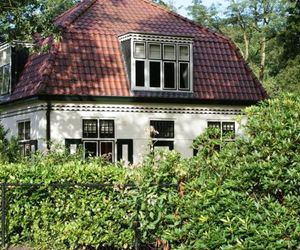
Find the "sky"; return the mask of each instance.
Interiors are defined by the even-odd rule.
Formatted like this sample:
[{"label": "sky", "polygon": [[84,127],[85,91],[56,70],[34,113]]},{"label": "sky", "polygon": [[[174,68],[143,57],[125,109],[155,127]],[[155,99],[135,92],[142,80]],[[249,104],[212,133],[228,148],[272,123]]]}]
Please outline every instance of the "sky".
[{"label": "sky", "polygon": [[[192,1],[193,0],[173,0],[176,7],[179,8],[181,6],[183,7],[179,9],[178,8],[178,13],[184,16],[188,17],[188,15],[186,9],[185,9],[186,7],[191,5]],[[202,0],[202,2],[205,6],[209,7],[210,5],[214,3],[215,4],[219,4],[220,2],[225,9],[226,2],[224,6],[224,2],[226,1],[218,0]]]}]

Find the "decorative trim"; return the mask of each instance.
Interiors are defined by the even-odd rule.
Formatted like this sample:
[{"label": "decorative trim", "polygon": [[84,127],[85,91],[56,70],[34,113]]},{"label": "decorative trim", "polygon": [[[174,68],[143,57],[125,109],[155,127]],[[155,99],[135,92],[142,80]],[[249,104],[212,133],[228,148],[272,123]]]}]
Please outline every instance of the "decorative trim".
[{"label": "decorative trim", "polygon": [[207,108],[179,108],[157,107],[140,107],[132,106],[134,107],[126,106],[109,106],[87,105],[52,105],[52,111],[75,111],[98,112],[116,112],[139,113],[163,113],[186,114],[217,114],[238,115],[242,115],[243,113],[241,109],[229,109]]},{"label": "decorative trim", "polygon": [[18,116],[26,114],[28,114],[41,111],[46,111],[47,109],[47,105],[36,105],[38,106],[29,107],[12,111],[2,112],[0,114],[0,119],[8,118],[11,117]]},{"label": "decorative trim", "polygon": [[[123,112],[130,113],[158,113],[181,114],[213,114],[236,115],[242,115],[245,113],[240,109],[233,109],[211,108],[175,108],[161,107],[123,106],[117,105],[119,106],[101,105],[85,105],[87,104],[79,105],[75,105],[65,104],[67,105],[59,104],[51,104],[51,111],[75,111],[98,112],[120,112],[125,113]],[[0,115],[0,120],[6,118],[28,114],[41,111],[47,111],[47,105],[41,105],[25,108],[18,110],[14,111],[2,112]]]},{"label": "decorative trim", "polygon": [[140,33],[130,32],[119,36],[119,39],[121,42],[126,40],[131,39],[134,41],[147,41],[151,40],[153,42],[169,42],[174,43],[174,42],[178,43],[189,44],[193,41],[193,37],[186,36],[170,35],[165,35],[152,33]]}]

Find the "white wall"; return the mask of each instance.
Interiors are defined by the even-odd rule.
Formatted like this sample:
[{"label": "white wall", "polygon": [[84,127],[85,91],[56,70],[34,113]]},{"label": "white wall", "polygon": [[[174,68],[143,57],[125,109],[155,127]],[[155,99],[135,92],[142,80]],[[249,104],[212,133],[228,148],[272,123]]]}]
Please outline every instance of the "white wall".
[{"label": "white wall", "polygon": [[38,140],[38,150],[46,150],[46,145],[45,141],[46,137],[46,113],[45,106],[41,103],[37,103],[35,104],[24,104],[6,108],[2,107],[0,118],[0,122],[4,125],[5,128],[9,130],[8,137],[17,136],[18,132],[18,122],[23,121],[31,121],[31,140]]},{"label": "white wall", "polygon": [[[158,104],[113,104],[77,103],[56,102],[52,104],[51,119],[51,140],[55,143],[65,145],[65,138],[74,139],[82,139],[82,119],[92,118],[103,119],[115,119],[115,139],[133,139],[134,161],[136,163],[140,161],[141,157],[147,153],[149,149],[148,145],[149,135],[150,120],[173,120],[175,124],[175,129],[174,148],[184,156],[189,157],[193,156],[193,151],[191,147],[193,141],[207,126],[207,121],[234,121],[237,115],[242,113],[243,106],[228,106],[190,105]],[[7,107],[1,112],[0,119],[3,125],[10,130],[8,136],[17,135],[17,122],[25,120],[31,120],[31,139],[38,139],[38,147],[41,151],[46,149],[46,103],[36,103],[17,105],[11,107]],[[239,124],[236,122],[236,132],[240,134]]]},{"label": "white wall", "polygon": [[[134,145],[134,162],[138,162],[144,154],[148,153],[148,145],[150,120],[173,120],[175,123],[175,129],[174,148],[186,157],[190,157],[194,154],[191,146],[193,141],[207,126],[207,121],[234,121],[236,114],[241,112],[239,111],[245,107],[239,106],[214,106],[192,105],[187,106],[179,105],[161,105],[147,104],[107,105],[101,104],[97,105],[93,104],[63,103],[56,103],[51,114],[51,127],[52,125],[51,136],[52,140],[58,143],[64,143],[64,138],[72,138],[77,139],[82,138],[82,119],[92,118],[103,119],[115,119],[115,139],[133,139]],[[236,130],[239,134],[239,126],[236,122]]]}]

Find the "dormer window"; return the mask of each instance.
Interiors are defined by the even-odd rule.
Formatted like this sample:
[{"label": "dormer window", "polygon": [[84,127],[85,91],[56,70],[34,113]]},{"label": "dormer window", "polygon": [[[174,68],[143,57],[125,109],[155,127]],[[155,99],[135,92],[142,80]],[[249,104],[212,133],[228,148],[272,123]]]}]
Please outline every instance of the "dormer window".
[{"label": "dormer window", "polygon": [[134,90],[165,91],[192,91],[193,87],[192,82],[192,38],[188,37],[174,37],[144,34],[134,34],[130,33],[120,37],[124,59],[126,64],[127,71],[131,84],[131,89]]},{"label": "dormer window", "polygon": [[7,64],[0,67],[0,95],[4,95],[9,94],[10,86],[10,64]]}]

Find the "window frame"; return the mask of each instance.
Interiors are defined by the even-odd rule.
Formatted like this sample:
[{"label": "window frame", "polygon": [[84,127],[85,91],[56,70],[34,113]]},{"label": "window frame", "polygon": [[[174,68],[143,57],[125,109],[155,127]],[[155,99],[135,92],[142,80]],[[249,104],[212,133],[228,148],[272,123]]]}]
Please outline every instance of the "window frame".
[{"label": "window frame", "polygon": [[[82,138],[87,139],[95,139],[99,138],[99,120],[95,118],[89,118],[91,119],[85,118],[83,119],[82,120]],[[84,122],[86,121],[96,121],[96,135],[97,133],[96,137],[85,137],[84,134],[85,133],[84,130]]]},{"label": "window frame", "polygon": [[[179,89],[177,87],[178,80],[177,79],[177,73],[176,75],[177,70],[177,66],[175,61],[163,61],[163,70],[162,68],[163,73],[162,82],[163,86],[162,86],[164,90],[175,90]],[[166,88],[165,85],[165,64],[168,63],[173,63],[174,65],[174,88]]]},{"label": "window frame", "polygon": [[[27,119],[28,120],[25,120],[17,121],[18,137],[18,141],[21,142],[27,142],[31,140],[31,131],[32,133],[31,121]],[[28,124],[29,122],[29,138],[26,138],[26,124]],[[20,125],[23,124],[22,138],[20,138],[19,128],[19,124]]]},{"label": "window frame", "polygon": [[[112,143],[112,153],[111,162],[115,162],[116,157],[115,152],[116,154],[115,146],[116,148],[116,140],[115,119],[113,118],[109,118],[103,117],[99,118],[91,117],[82,117],[82,140],[81,138],[83,149],[83,154],[84,158],[86,157],[85,150],[85,143],[90,143],[92,142],[97,144],[97,152],[96,157],[100,157],[101,155],[101,143],[105,143],[110,142]],[[83,121],[86,120],[97,120],[97,137],[95,138],[89,138],[83,137],[84,133],[83,132]],[[113,137],[101,137],[101,121],[112,121],[113,125],[113,134],[112,132]]]},{"label": "window frame", "polygon": [[[190,64],[189,62],[179,61],[178,65],[179,67],[177,71],[178,73],[178,89],[184,91],[189,91],[190,89]],[[180,72],[181,68],[180,67],[181,64],[187,64],[188,66],[188,88],[181,88],[180,85],[181,81],[180,80],[181,77]]]},{"label": "window frame", "polygon": [[[172,42],[166,38],[166,41],[157,39],[156,42],[154,38],[147,40],[143,39],[139,40],[131,39],[133,53],[131,53],[131,75],[130,73],[131,81],[131,91],[161,91],[189,93],[193,92],[193,59],[192,54],[193,46],[192,42],[180,42],[176,41]],[[164,88],[164,66],[165,62],[175,62],[175,82],[174,84],[175,88]],[[150,87],[150,61],[161,61],[160,72],[160,87]],[[188,88],[180,88],[179,84],[180,76],[180,68],[179,63],[188,63]],[[136,75],[136,61],[144,61],[144,86],[137,86]],[[135,58],[135,44],[144,42],[145,48],[146,58]],[[160,53],[161,55],[160,59],[153,59],[149,57],[150,49],[150,45],[160,45]],[[164,50],[165,46],[173,46],[174,48],[175,59],[164,59]],[[188,48],[189,60],[179,60],[179,46],[184,46]]]},{"label": "window frame", "polygon": [[[161,61],[163,60],[162,49],[163,45],[162,47],[163,44],[162,43],[148,42],[147,45],[148,49],[147,58],[149,61],[157,60]],[[152,58],[150,54],[151,52],[151,48],[150,50],[151,45],[158,45],[160,49],[160,57],[158,58]]]},{"label": "window frame", "polygon": [[[207,128],[209,128],[209,123],[219,123],[220,125],[219,127],[221,135],[220,133],[220,140],[227,142],[234,141],[237,133],[236,128],[236,122],[232,120],[207,120]],[[234,138],[230,139],[226,138],[224,140],[223,136],[224,138],[223,131],[223,123],[232,123],[233,125],[234,131],[233,129],[234,134]]]},{"label": "window frame", "polygon": [[[10,94],[11,92],[11,63],[7,63],[0,66],[0,74],[2,74],[2,78],[0,84],[0,96],[4,96]],[[6,85],[4,85],[5,81],[5,71],[6,67],[8,70],[8,77]],[[4,93],[4,86],[6,86],[6,90]]]},{"label": "window frame", "polygon": [[[142,59],[142,60],[147,58],[147,48],[146,50],[147,45],[146,42],[142,42],[136,41],[135,43],[134,41],[133,50],[133,57],[138,60],[138,59]],[[144,46],[144,57],[137,57],[136,54],[136,44],[143,44]]]},{"label": "window frame", "polygon": [[[173,133],[172,137],[159,137],[153,136],[150,134],[151,139],[157,141],[165,140],[169,141],[171,140],[175,140],[175,122],[174,120],[166,119],[168,120],[160,119],[150,119],[149,126],[150,124],[150,129],[152,126],[155,130],[155,127],[150,123],[155,122],[168,122],[172,123],[173,130],[172,133]],[[169,131],[168,133],[170,133]]]}]

